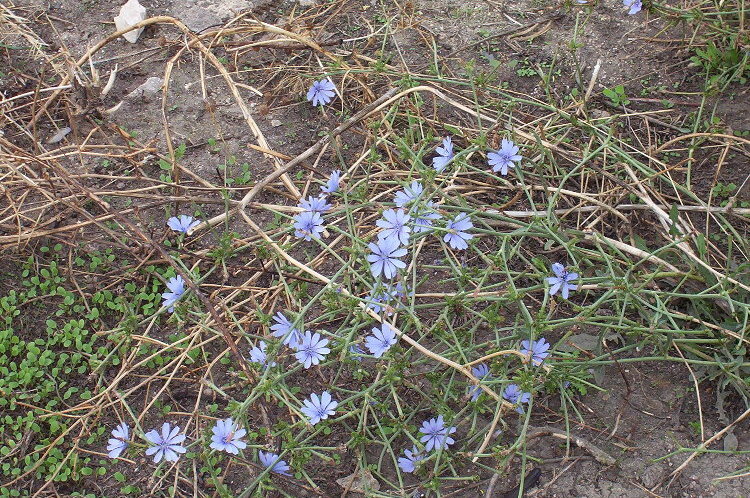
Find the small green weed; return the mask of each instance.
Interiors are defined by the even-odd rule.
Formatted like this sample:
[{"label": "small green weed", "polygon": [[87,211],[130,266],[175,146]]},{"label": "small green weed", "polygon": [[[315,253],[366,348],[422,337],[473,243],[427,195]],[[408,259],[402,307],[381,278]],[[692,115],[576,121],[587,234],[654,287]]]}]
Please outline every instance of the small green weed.
[{"label": "small green weed", "polygon": [[608,88],[602,91],[603,95],[608,98],[613,105],[619,107],[625,106],[630,104],[630,100],[626,96],[624,88],[622,85],[618,85],[610,89]]}]

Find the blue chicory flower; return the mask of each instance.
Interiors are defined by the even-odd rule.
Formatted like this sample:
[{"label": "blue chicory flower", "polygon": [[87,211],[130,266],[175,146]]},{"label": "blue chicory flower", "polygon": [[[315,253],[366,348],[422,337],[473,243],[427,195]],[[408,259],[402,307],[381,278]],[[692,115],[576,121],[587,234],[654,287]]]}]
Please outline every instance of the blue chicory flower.
[{"label": "blue chicory flower", "polygon": [[114,429],[113,429],[111,433],[113,437],[108,440],[107,449],[109,458],[118,458],[129,446],[129,438],[130,432],[128,424],[122,422]]},{"label": "blue chicory flower", "polygon": [[180,444],[186,439],[185,435],[179,433],[180,429],[178,425],[172,428],[170,424],[165,422],[162,427],[161,434],[156,430],[152,430],[145,434],[145,437],[152,445],[144,451],[147,456],[154,455],[154,462],[159,463],[162,459],[174,462],[179,459],[178,453],[185,453],[187,450]]},{"label": "blue chicory flower", "polygon": [[280,312],[277,312],[274,318],[275,324],[270,327],[273,336],[276,337],[282,338],[283,344],[288,346],[294,348],[301,342],[302,338],[300,331],[294,327],[292,323]]},{"label": "blue chicory flower", "polygon": [[325,186],[321,187],[321,191],[330,194],[334,193],[339,190],[340,184],[341,170],[334,170],[329,177],[327,181]]},{"label": "blue chicory flower", "polygon": [[338,405],[338,402],[334,400],[328,391],[324,391],[320,396],[314,393],[311,394],[309,399],[304,400],[301,411],[306,417],[307,415],[310,424],[314,425],[330,416],[335,414],[335,410]]},{"label": "blue chicory flower", "polygon": [[164,299],[163,306],[168,308],[169,313],[174,311],[174,304],[181,298],[185,291],[185,283],[182,277],[179,275],[171,278],[167,281],[166,285],[169,290],[169,292],[162,293],[162,298]]},{"label": "blue chicory flower", "polygon": [[366,354],[364,350],[358,345],[357,344],[353,344],[349,346],[349,352],[351,353],[352,359],[356,360],[361,362],[362,360],[361,356]]},{"label": "blue chicory flower", "polygon": [[562,264],[558,263],[554,263],[552,266],[552,270],[556,276],[554,277],[547,277],[546,280],[551,286],[550,291],[550,295],[555,295],[559,290],[564,299],[567,299],[569,295],[569,291],[577,290],[577,285],[569,283],[572,281],[578,279],[579,275],[574,272],[568,272]]},{"label": "blue chicory flower", "polygon": [[425,451],[429,451],[434,448],[436,451],[440,449],[446,450],[450,444],[454,444],[455,440],[448,435],[456,433],[456,427],[447,426],[446,428],[442,414],[436,418],[430,419],[423,422],[419,432],[426,434],[420,438],[420,442],[425,443]]},{"label": "blue chicory flower", "polygon": [[417,181],[413,181],[409,186],[404,187],[404,189],[396,193],[394,198],[394,202],[397,207],[404,207],[419,198],[422,194],[424,190],[423,186]]},{"label": "blue chicory flower", "polygon": [[170,228],[175,231],[181,233],[187,234],[189,235],[192,230],[201,223],[200,220],[196,220],[192,217],[187,215],[180,215],[177,217],[173,217],[169,218],[167,223]]},{"label": "blue chicory flower", "polygon": [[367,348],[375,358],[381,358],[383,354],[391,348],[397,341],[396,335],[392,328],[387,323],[383,323],[380,329],[376,327],[372,329],[372,335],[365,337],[365,345]]},{"label": "blue chicory flower", "polygon": [[327,203],[327,199],[323,194],[317,197],[309,196],[308,199],[303,199],[299,202],[298,207],[310,212],[324,213],[331,209],[331,205]]},{"label": "blue chicory flower", "polygon": [[389,283],[377,282],[372,292],[364,298],[368,308],[373,310],[376,313],[380,313],[385,310],[387,316],[391,316],[394,310],[390,304],[401,300],[406,294],[403,284],[400,281],[393,285]]},{"label": "blue chicory flower", "polygon": [[414,233],[420,233],[432,231],[433,223],[434,221],[443,217],[434,210],[434,203],[430,201],[423,207],[417,207],[413,208],[414,213],[413,230]]},{"label": "blue chicory flower", "polygon": [[412,473],[415,469],[415,464],[426,457],[420,453],[415,445],[411,450],[407,449],[404,450],[404,457],[398,457],[398,464],[403,472]]},{"label": "blue chicory flower", "polygon": [[434,158],[432,164],[434,169],[439,173],[443,171],[454,156],[453,145],[450,137],[445,137],[442,143],[442,147],[437,147],[436,150],[438,156]]},{"label": "blue chicory flower", "polygon": [[238,428],[231,417],[224,420],[217,420],[212,430],[213,434],[211,440],[210,448],[236,455],[238,454],[240,449],[245,449],[248,445],[240,439],[246,435],[246,430],[242,428]]},{"label": "blue chicory flower", "polygon": [[390,209],[383,212],[383,219],[377,220],[376,225],[384,230],[378,233],[378,238],[381,240],[389,238],[393,238],[402,244],[407,246],[411,230],[407,224],[411,217],[402,209],[397,210]]},{"label": "blue chicory flower", "polygon": [[311,331],[306,331],[297,349],[295,356],[298,362],[303,365],[306,370],[313,365],[318,365],[331,350],[327,347],[329,340],[321,338],[320,333],[311,333]]},{"label": "blue chicory flower", "polygon": [[529,403],[531,395],[529,392],[523,392],[518,385],[513,383],[506,386],[502,394],[503,398],[513,404],[518,405],[515,410],[522,415],[524,412],[523,408],[520,405],[524,403]]},{"label": "blue chicory flower", "polygon": [[[476,377],[481,380],[488,380],[492,377],[490,374],[489,368],[485,363],[481,363],[472,368],[472,374]],[[471,402],[476,401],[482,392],[482,389],[477,385],[470,385],[468,392],[471,396]]]},{"label": "blue chicory flower", "polygon": [[323,220],[320,213],[311,211],[304,211],[292,217],[295,221],[294,225],[296,237],[309,241],[313,238],[318,239],[321,233],[325,230],[323,224]]},{"label": "blue chicory flower", "polygon": [[642,10],[642,0],[623,0],[623,5],[629,8],[628,15],[634,15]]},{"label": "blue chicory flower", "polygon": [[538,340],[534,341],[525,340],[521,342],[520,352],[525,355],[531,355],[532,364],[536,366],[540,365],[549,354],[550,345],[543,337]]},{"label": "blue chicory flower", "polygon": [[368,246],[372,253],[366,257],[371,266],[371,273],[376,278],[382,274],[386,278],[391,279],[397,274],[398,270],[406,267],[406,264],[399,259],[407,254],[407,249],[400,247],[399,240],[392,238],[388,238],[377,241],[377,244],[369,242]]},{"label": "blue chicory flower", "polygon": [[335,85],[327,78],[314,82],[307,93],[307,100],[311,102],[314,107],[328,104],[333,98],[335,94]]},{"label": "blue chicory flower", "polygon": [[284,460],[280,459],[280,455],[270,452],[265,452],[261,449],[259,452],[259,458],[263,466],[270,469],[272,472],[288,476],[291,476],[288,472],[290,470],[290,466]]},{"label": "blue chicory flower", "polygon": [[466,233],[466,230],[473,228],[473,224],[467,213],[459,213],[453,220],[449,222],[446,228],[447,232],[443,239],[446,242],[455,250],[465,250],[468,246],[467,241],[473,238],[473,234]]},{"label": "blue chicory flower", "polygon": [[253,347],[250,351],[250,361],[254,363],[260,364],[264,370],[270,367],[273,367],[277,365],[277,363],[272,361],[269,364],[266,352],[267,346],[265,342],[261,340],[258,345]]},{"label": "blue chicory flower", "polygon": [[522,156],[518,155],[519,149],[512,140],[502,139],[501,148],[496,151],[491,151],[488,155],[488,162],[492,169],[493,172],[500,172],[501,175],[507,175],[509,166],[513,165],[514,162],[519,162],[522,160]]}]

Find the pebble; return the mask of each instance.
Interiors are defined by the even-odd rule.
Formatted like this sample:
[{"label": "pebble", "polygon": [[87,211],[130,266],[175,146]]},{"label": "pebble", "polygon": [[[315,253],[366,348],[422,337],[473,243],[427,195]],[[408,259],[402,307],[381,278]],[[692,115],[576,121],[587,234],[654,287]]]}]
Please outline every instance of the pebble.
[{"label": "pebble", "polygon": [[146,81],[134,90],[127,96],[127,100],[135,101],[142,100],[149,100],[162,90],[163,79],[158,77],[149,77]]}]

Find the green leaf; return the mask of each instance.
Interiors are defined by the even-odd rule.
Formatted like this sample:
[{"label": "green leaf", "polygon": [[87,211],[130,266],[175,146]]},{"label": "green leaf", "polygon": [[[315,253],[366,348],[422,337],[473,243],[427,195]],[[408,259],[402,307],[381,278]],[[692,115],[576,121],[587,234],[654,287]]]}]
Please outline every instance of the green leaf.
[{"label": "green leaf", "polygon": [[183,157],[186,151],[186,144],[182,142],[175,150],[175,160],[178,161]]}]

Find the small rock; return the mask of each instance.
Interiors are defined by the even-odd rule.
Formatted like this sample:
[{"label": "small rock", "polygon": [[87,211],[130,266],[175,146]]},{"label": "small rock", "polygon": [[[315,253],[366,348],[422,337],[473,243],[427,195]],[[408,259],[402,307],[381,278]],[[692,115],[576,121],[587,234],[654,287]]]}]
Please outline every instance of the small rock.
[{"label": "small rock", "polygon": [[207,0],[203,1],[189,0],[174,0],[171,11],[174,16],[178,18],[191,30],[195,32],[201,32],[211,28],[216,28],[220,27],[227,21],[234,17],[237,13],[256,9],[265,3],[269,3],[268,0]]},{"label": "small rock", "polygon": [[281,121],[277,119],[273,119],[272,121],[271,119],[271,126],[274,127],[278,127],[282,125],[282,123]]},{"label": "small rock", "polygon": [[312,7],[316,5],[317,5],[317,0],[299,0],[299,5],[302,7]]},{"label": "small rock", "polygon": [[380,489],[379,482],[374,477],[368,469],[359,469],[352,474],[336,481],[342,488],[350,490],[349,492],[365,494],[370,491],[376,491]]},{"label": "small rock", "polygon": [[659,484],[664,477],[666,472],[664,468],[660,465],[656,464],[648,467],[644,470],[641,479],[643,486],[649,489],[653,488]]},{"label": "small rock", "polygon": [[[122,6],[119,12],[119,15],[114,18],[115,26],[118,31],[128,28],[146,19],[146,9],[136,0],[130,0]],[[129,42],[135,44],[144,28],[140,28],[121,35]]]},{"label": "small rock", "polygon": [[149,100],[162,90],[163,79],[158,77],[149,77],[145,82],[130,93],[125,99],[133,101],[144,100]]},{"label": "small rock", "polygon": [[52,136],[47,140],[47,144],[55,144],[61,142],[71,131],[71,127],[64,127],[59,130]]},{"label": "small rock", "polygon": [[732,452],[738,450],[738,439],[732,432],[728,432],[724,437],[723,443],[724,451]]},{"label": "small rock", "polygon": [[611,113],[608,112],[604,110],[597,109],[593,109],[590,113],[591,117],[595,119],[605,119],[611,117]]}]

